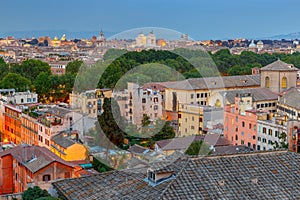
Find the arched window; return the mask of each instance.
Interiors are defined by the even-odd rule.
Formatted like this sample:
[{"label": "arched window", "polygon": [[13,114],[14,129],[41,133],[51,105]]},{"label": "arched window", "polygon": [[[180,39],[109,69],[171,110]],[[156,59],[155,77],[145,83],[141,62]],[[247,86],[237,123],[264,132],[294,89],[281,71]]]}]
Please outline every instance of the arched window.
[{"label": "arched window", "polygon": [[287,88],[287,78],[285,77],[283,77],[281,83],[281,85],[283,89]]},{"label": "arched window", "polygon": [[267,75],[267,77],[265,77],[265,87],[268,88],[270,87],[270,79]]}]

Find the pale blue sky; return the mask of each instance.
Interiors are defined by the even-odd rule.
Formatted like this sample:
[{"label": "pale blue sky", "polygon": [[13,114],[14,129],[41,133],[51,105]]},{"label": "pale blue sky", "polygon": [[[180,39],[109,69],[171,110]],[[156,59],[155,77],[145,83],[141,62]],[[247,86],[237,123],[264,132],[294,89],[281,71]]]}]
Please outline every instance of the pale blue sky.
[{"label": "pale blue sky", "polygon": [[133,28],[149,26],[161,27],[173,29],[184,33],[188,33],[192,38],[199,39],[208,39],[245,37],[250,38],[271,36],[280,34],[291,33],[300,31],[300,0],[146,0],[69,0],[2,0],[0,4],[0,33],[19,31],[64,30],[76,32],[81,31],[94,31],[102,28],[104,31],[116,33]]}]

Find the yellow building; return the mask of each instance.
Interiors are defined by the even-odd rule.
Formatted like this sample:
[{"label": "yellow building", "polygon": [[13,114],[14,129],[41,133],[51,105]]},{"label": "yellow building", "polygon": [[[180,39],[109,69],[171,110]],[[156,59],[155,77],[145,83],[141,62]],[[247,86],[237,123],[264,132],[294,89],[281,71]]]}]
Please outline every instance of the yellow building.
[{"label": "yellow building", "polygon": [[76,111],[80,112],[84,114],[88,114],[91,117],[95,118],[103,113],[103,109],[102,107],[104,102],[104,98],[111,98],[112,96],[112,90],[108,89],[94,89],[96,90],[91,90],[83,92],[79,94],[74,92],[70,94],[70,107],[75,111]]},{"label": "yellow building", "polygon": [[222,123],[223,121],[223,110],[222,108],[218,108],[206,106],[203,106],[195,104],[179,104],[178,117],[178,137],[196,135],[202,134],[206,134],[208,129],[212,129],[215,126]]},{"label": "yellow building", "polygon": [[52,45],[50,46],[57,47],[61,45],[61,40],[58,39],[58,37],[54,37],[54,39],[50,41],[52,42],[50,44]]},{"label": "yellow building", "polygon": [[80,140],[78,135],[79,133],[75,131],[74,131],[70,133],[66,131],[64,131],[56,135],[51,138],[51,151],[66,161],[73,161],[86,160],[87,156],[87,150]]}]

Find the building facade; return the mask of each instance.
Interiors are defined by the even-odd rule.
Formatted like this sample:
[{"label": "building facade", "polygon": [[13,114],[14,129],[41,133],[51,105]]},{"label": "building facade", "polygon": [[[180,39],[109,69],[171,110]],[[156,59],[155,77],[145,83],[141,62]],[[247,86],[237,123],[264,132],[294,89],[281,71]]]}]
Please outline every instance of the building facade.
[{"label": "building facade", "polygon": [[23,192],[30,187],[37,186],[47,190],[51,187],[51,182],[58,179],[73,178],[75,177],[76,166],[63,160],[54,154],[49,150],[43,147],[35,146],[20,145],[11,149],[1,152],[0,153],[0,195],[5,194],[18,193]]},{"label": "building facade", "polygon": [[273,92],[279,94],[284,91],[292,87],[296,87],[297,83],[297,75],[298,69],[291,64],[289,64],[285,63],[280,60],[278,60],[260,69],[261,75],[261,87],[268,88]]}]

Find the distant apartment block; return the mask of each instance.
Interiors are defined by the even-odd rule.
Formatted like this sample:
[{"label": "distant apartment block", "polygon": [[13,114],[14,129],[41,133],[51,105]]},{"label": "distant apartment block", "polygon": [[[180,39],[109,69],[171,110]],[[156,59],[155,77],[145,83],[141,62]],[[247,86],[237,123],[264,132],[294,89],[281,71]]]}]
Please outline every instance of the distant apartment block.
[{"label": "distant apartment block", "polygon": [[8,103],[16,104],[18,105],[22,105],[38,103],[38,95],[29,91],[25,92],[8,92],[7,94],[3,94],[2,93],[1,98]]},{"label": "distant apartment block", "polygon": [[55,75],[62,75],[66,73],[66,67],[69,61],[56,61],[52,62],[48,62],[48,63],[50,66],[51,73]]},{"label": "distant apartment block", "polygon": [[137,84],[133,83],[128,83],[128,88],[127,92],[128,98],[127,102],[125,105],[125,116],[129,123],[136,124],[139,128],[142,124],[143,115],[145,114],[150,118],[149,120],[154,124],[157,119],[162,118],[162,96],[158,90],[147,89],[142,87]]},{"label": "distant apartment block", "polygon": [[85,114],[91,117],[95,118],[103,113],[103,108],[104,98],[111,98],[112,96],[112,90],[108,89],[96,89],[94,90],[90,90],[79,94],[75,93],[71,93],[70,96],[70,108],[75,111],[77,111],[83,114]]}]

